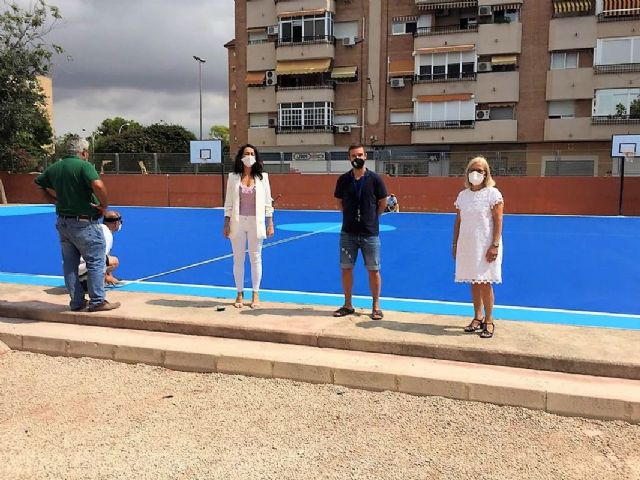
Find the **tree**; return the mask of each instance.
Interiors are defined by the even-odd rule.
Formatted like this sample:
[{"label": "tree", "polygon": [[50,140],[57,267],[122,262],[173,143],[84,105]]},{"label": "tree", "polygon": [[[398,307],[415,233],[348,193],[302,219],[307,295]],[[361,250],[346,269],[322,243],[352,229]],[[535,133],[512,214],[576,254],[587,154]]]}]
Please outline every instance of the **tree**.
[{"label": "tree", "polygon": [[190,150],[190,142],[196,139],[195,135],[183,127],[178,125],[171,125],[160,123],[144,127],[129,129],[123,129],[120,135],[111,135],[100,139],[100,142],[96,141],[96,152],[103,153],[139,153],[143,152],[152,153],[188,153]]},{"label": "tree", "polygon": [[61,17],[58,8],[47,4],[45,0],[38,0],[30,7],[23,9],[13,2],[5,3],[5,9],[0,15],[0,169],[29,170],[35,166],[35,159],[48,153],[44,147],[52,142],[52,130],[44,108],[45,96],[37,80],[38,76],[49,74],[53,53],[62,53],[62,48],[56,45],[46,43],[44,39]]},{"label": "tree", "polygon": [[222,148],[223,153],[229,151],[229,129],[227,126],[219,125],[213,125],[210,129],[209,134],[209,138],[221,140]]},{"label": "tree", "polygon": [[141,124],[133,120],[128,120],[118,116],[113,118],[108,118],[102,121],[97,130],[101,131],[103,135],[108,136],[112,135],[116,135],[125,131],[125,129],[130,130],[138,128],[143,128]]},{"label": "tree", "polygon": [[630,117],[635,118],[640,118],[640,97],[638,97],[631,102],[629,111],[630,113]]},{"label": "tree", "polygon": [[615,107],[616,112],[615,115],[619,117],[624,116],[626,115],[627,111],[626,106],[622,103],[618,103]]}]

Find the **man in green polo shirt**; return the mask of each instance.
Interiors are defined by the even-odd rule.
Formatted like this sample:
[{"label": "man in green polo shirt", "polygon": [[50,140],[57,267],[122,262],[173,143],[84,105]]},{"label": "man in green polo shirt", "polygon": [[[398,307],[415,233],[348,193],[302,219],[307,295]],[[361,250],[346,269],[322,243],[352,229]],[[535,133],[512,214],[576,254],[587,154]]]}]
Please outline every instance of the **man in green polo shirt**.
[{"label": "man in green polo shirt", "polygon": [[[67,143],[67,156],[53,164],[34,180],[41,189],[45,198],[56,205],[57,221],[56,225],[59,235],[61,246],[65,284],[71,297],[70,305],[71,311],[78,311],[87,307],[88,311],[103,311],[117,309],[121,304],[107,302],[105,296],[104,278],[105,270],[105,240],[99,220],[108,207],[107,191],[94,166],[87,161],[89,143],[75,135]],[[84,292],[78,276],[78,268],[81,256],[85,259],[87,268],[89,303],[85,299]]]}]

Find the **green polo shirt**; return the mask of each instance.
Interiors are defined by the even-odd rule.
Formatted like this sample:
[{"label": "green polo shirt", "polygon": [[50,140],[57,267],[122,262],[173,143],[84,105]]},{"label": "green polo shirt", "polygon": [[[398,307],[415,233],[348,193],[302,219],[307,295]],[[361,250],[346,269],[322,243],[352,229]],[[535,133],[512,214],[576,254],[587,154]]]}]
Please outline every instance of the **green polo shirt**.
[{"label": "green polo shirt", "polygon": [[92,182],[100,178],[94,166],[90,163],[76,156],[71,156],[61,159],[53,164],[34,180],[40,187],[53,189],[56,193],[57,200],[56,213],[60,215],[71,216],[87,215],[92,216],[99,216],[100,212],[89,204],[99,204],[97,197],[93,194]]}]

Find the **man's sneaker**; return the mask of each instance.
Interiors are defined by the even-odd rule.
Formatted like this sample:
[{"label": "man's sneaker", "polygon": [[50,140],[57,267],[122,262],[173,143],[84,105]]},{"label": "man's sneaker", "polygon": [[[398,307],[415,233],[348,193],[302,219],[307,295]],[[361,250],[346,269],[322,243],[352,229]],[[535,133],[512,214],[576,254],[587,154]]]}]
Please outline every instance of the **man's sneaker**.
[{"label": "man's sneaker", "polygon": [[120,307],[122,305],[118,302],[115,302],[111,303],[107,301],[104,301],[103,303],[96,305],[90,305],[87,309],[88,312],[107,311],[116,309]]}]

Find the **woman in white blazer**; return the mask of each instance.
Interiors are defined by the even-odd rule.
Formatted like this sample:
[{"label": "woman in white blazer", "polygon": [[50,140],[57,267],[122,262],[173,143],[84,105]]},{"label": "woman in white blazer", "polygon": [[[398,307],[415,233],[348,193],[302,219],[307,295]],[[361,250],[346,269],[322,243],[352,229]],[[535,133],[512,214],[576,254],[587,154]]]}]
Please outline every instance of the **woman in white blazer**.
[{"label": "woman in white blazer", "polygon": [[252,295],[251,308],[259,308],[259,291],[262,274],[262,264],[261,253],[263,240],[274,235],[273,210],[270,185],[267,172],[263,172],[263,164],[259,156],[259,151],[253,146],[248,144],[241,147],[236,155],[233,173],[229,174],[227,185],[224,208],[225,212],[223,235],[230,239],[233,252],[234,264],[233,271],[237,294],[234,304],[235,308],[242,308],[243,303],[245,250],[248,242],[248,248],[251,267],[252,287]]}]

